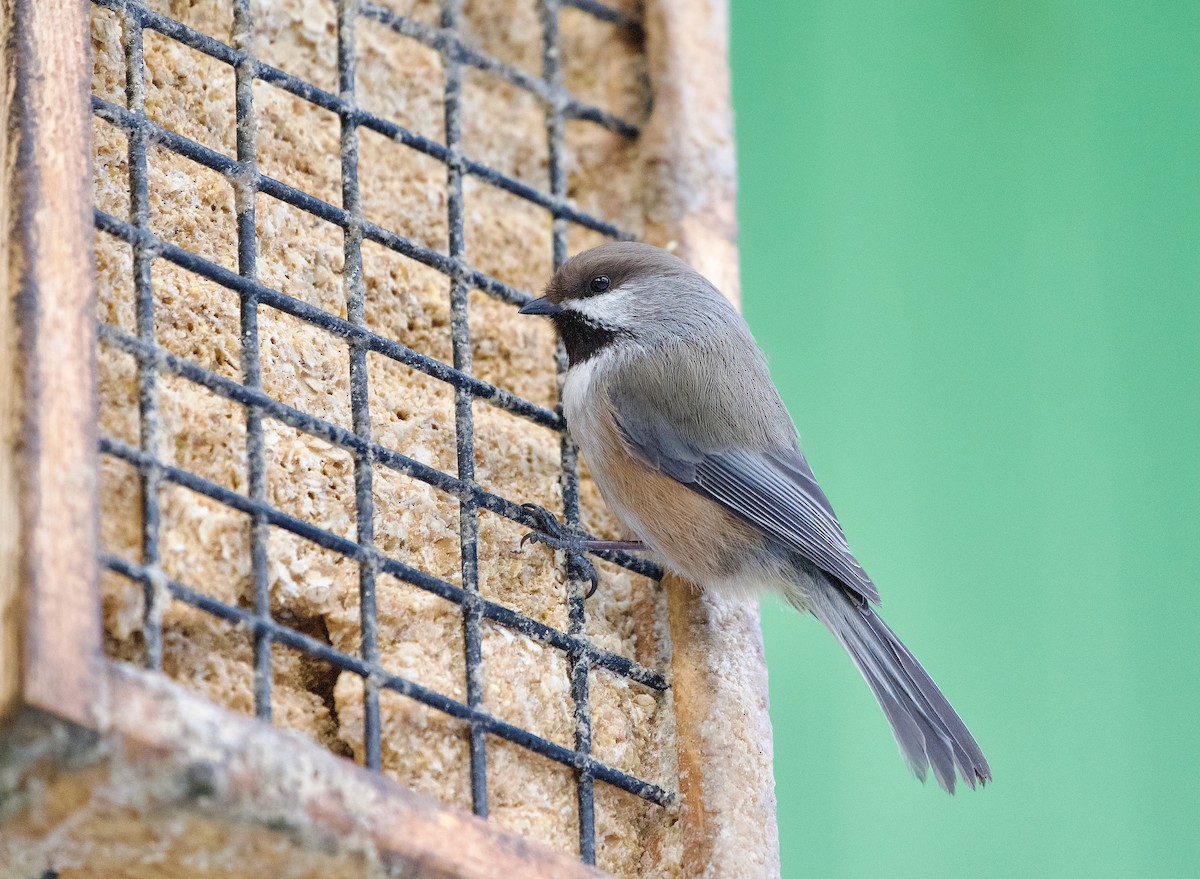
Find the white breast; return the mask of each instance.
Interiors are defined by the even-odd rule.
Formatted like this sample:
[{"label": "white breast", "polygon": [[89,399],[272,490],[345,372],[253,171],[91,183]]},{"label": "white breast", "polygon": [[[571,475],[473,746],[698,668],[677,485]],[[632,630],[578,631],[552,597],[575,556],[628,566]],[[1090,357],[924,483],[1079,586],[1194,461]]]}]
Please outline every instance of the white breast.
[{"label": "white breast", "polygon": [[613,448],[616,441],[615,428],[605,395],[605,379],[614,365],[614,352],[602,351],[596,356],[569,369],[563,387],[563,407],[569,433],[579,446],[595,482],[608,506],[630,533],[645,538],[646,531],[635,513],[626,505],[610,475],[609,467],[630,465],[627,452],[622,448]]},{"label": "white breast", "polygon": [[604,367],[611,365],[611,353],[602,351],[596,356],[570,368],[566,375],[563,388],[563,406],[569,432],[587,456],[590,451],[597,451],[598,435],[598,408],[596,404],[600,397],[598,374],[602,374]]}]

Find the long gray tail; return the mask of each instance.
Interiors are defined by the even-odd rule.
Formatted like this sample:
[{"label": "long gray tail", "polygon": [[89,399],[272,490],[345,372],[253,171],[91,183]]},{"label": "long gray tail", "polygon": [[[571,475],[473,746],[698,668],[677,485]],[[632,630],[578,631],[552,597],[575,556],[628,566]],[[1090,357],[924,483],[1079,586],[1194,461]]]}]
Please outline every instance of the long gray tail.
[{"label": "long gray tail", "polygon": [[991,780],[990,768],[973,736],[928,674],[901,641],[869,606],[861,605],[838,585],[825,581],[818,584],[806,597],[807,608],[834,634],[848,652],[873,692],[888,719],[905,760],[914,774],[924,782],[930,765],[940,786],[949,793],[954,794],[957,771],[971,788]]}]

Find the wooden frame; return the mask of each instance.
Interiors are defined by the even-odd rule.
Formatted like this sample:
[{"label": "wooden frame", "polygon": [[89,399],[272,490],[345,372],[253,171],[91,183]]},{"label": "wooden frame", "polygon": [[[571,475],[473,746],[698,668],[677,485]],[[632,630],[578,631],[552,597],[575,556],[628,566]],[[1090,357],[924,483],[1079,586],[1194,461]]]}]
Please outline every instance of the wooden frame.
[{"label": "wooden frame", "polygon": [[81,724],[91,721],[99,640],[96,555],[94,354],[95,326],[90,269],[92,230],[89,189],[89,122],[86,18],[75,0],[7,0],[4,29],[4,174],[3,217],[5,233],[3,417],[3,501],[5,509],[3,618],[5,651],[0,705],[18,699]]},{"label": "wooden frame", "polygon": [[[244,875],[372,876],[400,868],[417,876],[600,876],[600,872],[347,763],[307,740],[224,711],[154,675],[108,661],[100,655],[96,493],[95,322],[91,266],[90,123],[87,0],[4,0],[2,190],[4,291],[0,379],[0,723],[0,862],[33,876],[62,854],[48,830],[72,814],[87,812],[97,820],[94,847],[69,853],[88,867],[77,875],[140,875],[130,858],[138,852],[111,834],[115,821],[135,822],[182,877],[198,853]],[[700,595],[685,584],[673,584],[670,605],[686,872],[690,876],[757,877],[779,875],[765,670],[756,604]],[[727,66],[693,61],[726,57],[727,19],[722,0],[650,0],[645,27],[657,105],[643,140],[658,198],[648,226],[650,239],[669,244],[732,295],[737,289],[732,121]]]}]

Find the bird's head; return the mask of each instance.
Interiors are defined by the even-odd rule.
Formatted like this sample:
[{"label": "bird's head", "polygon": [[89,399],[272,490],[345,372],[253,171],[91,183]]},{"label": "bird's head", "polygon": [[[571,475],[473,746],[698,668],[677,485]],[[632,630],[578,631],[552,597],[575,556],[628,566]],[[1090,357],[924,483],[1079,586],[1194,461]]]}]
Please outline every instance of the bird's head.
[{"label": "bird's head", "polygon": [[520,313],[550,316],[566,348],[572,366],[605,352],[627,346],[637,347],[669,344],[700,332],[718,318],[732,315],[731,306],[708,281],[678,258],[661,248],[634,242],[614,242],[584,251],[565,262],[547,285],[544,296],[527,302]]}]

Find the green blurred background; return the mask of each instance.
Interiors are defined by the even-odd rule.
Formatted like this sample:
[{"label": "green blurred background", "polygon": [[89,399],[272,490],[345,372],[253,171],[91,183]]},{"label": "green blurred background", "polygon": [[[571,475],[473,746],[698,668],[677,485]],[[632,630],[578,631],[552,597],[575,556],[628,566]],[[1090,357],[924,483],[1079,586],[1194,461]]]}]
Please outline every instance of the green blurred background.
[{"label": "green blurred background", "polygon": [[744,307],[856,552],[884,593],[884,614],[931,671],[976,733],[995,771],[994,785],[951,798],[910,778],[868,689],[830,636],[774,601],[764,603],[784,877],[1026,876],[1200,876],[1200,334],[1200,2],[904,2],[732,0],[734,94],[738,132]]}]

